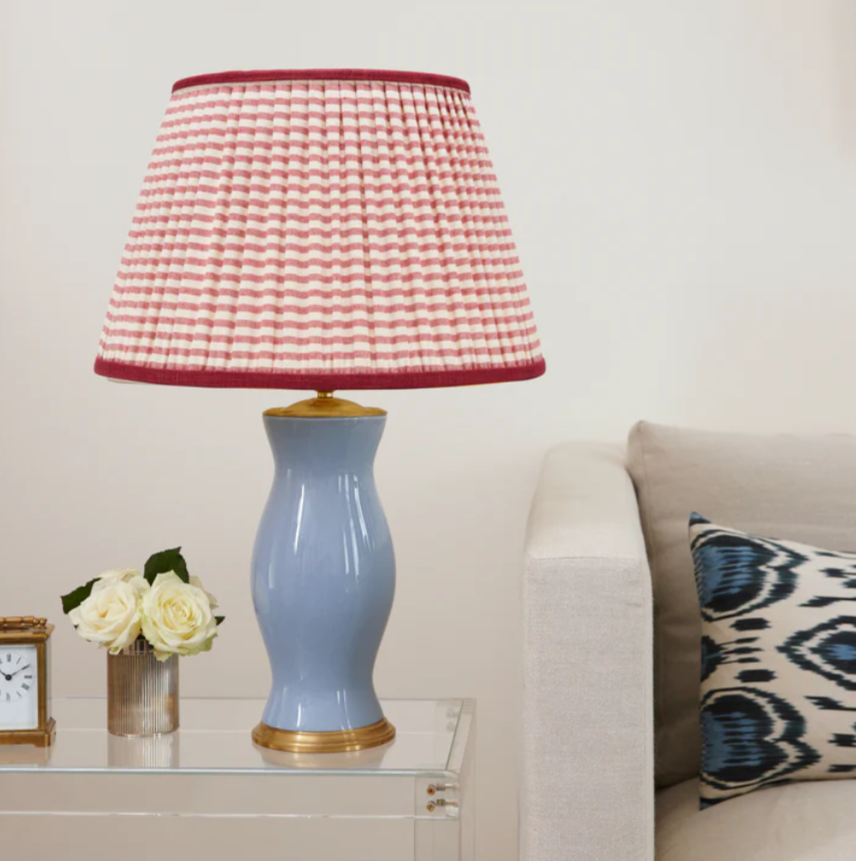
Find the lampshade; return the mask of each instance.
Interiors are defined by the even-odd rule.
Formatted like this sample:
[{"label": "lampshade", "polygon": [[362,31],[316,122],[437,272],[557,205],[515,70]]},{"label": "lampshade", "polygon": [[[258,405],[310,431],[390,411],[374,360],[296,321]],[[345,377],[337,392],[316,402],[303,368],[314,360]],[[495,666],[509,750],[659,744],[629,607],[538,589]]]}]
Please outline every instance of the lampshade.
[{"label": "lampshade", "polygon": [[207,74],[176,82],[155,144],[103,327],[95,371],[111,378],[187,386],[314,389],[415,388],[529,379],[543,374],[545,367],[511,231],[466,81],[438,75],[357,70],[293,70]]}]

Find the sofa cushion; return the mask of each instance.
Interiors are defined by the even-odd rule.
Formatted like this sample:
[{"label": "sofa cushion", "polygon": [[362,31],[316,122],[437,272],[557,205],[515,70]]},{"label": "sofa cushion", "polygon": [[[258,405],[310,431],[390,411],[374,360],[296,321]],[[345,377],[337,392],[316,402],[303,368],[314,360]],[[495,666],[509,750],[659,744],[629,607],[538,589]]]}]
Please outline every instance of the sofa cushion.
[{"label": "sofa cushion", "polygon": [[715,525],[694,513],[690,525],[690,540],[702,617],[701,711],[702,751],[700,792],[702,807],[718,804],[765,786],[786,781],[856,777],[856,738],[853,727],[856,709],[856,553],[835,552],[790,541],[770,539]]},{"label": "sofa cushion", "polygon": [[856,809],[856,780],[797,783],[762,789],[703,811],[699,810],[697,780],[693,779],[659,791],[656,803],[656,856],[657,860],[718,861],[807,860],[821,861],[852,860],[856,854],[856,823],[852,818]]},{"label": "sofa cushion", "polygon": [[687,430],[641,422],[630,433],[627,466],[636,487],[652,574],[655,604],[655,673],[656,777],[658,786],[671,785],[699,774],[701,746],[698,718],[701,625],[687,533],[688,516],[695,510],[718,524],[737,526],[752,534],[791,539],[834,550],[856,550],[856,437],[840,435],[812,436],[730,434]]}]

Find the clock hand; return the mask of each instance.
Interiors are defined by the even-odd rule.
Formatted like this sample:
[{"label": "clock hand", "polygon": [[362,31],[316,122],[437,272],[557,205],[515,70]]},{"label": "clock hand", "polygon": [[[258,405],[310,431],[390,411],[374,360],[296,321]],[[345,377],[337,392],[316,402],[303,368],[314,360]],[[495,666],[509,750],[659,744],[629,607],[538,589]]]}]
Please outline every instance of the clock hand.
[{"label": "clock hand", "polygon": [[19,673],[26,669],[30,667],[30,666],[29,662],[28,664],[19,669],[12,674],[11,675],[7,675],[3,675],[6,676],[7,680],[10,680]]}]

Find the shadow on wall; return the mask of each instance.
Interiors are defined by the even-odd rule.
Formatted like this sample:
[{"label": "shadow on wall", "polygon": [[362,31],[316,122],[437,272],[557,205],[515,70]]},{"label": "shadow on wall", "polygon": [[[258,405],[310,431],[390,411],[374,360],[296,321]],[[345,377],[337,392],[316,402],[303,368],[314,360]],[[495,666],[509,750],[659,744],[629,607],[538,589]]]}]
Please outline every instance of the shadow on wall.
[{"label": "shadow on wall", "polygon": [[839,74],[839,100],[841,108],[841,127],[842,141],[851,160],[856,161],[856,4],[851,0],[837,0],[833,7],[831,25],[834,29],[834,39],[837,47]]}]

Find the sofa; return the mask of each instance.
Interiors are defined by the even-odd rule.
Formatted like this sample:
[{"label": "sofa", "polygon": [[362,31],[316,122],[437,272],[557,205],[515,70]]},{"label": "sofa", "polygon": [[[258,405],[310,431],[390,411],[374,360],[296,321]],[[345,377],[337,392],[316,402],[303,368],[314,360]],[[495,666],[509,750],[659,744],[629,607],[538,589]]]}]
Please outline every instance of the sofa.
[{"label": "sofa", "polygon": [[693,510],[716,522],[760,535],[794,540],[834,550],[856,550],[856,436],[734,434],[696,431],[640,422],[632,429],[626,446],[574,443],[557,446],[545,459],[528,522],[523,583],[524,682],[520,800],[520,857],[535,860],[856,860],[856,779],[792,783],[762,789],[701,811],[699,807],[698,778],[701,749],[698,710],[701,623],[687,536],[688,517]]}]

